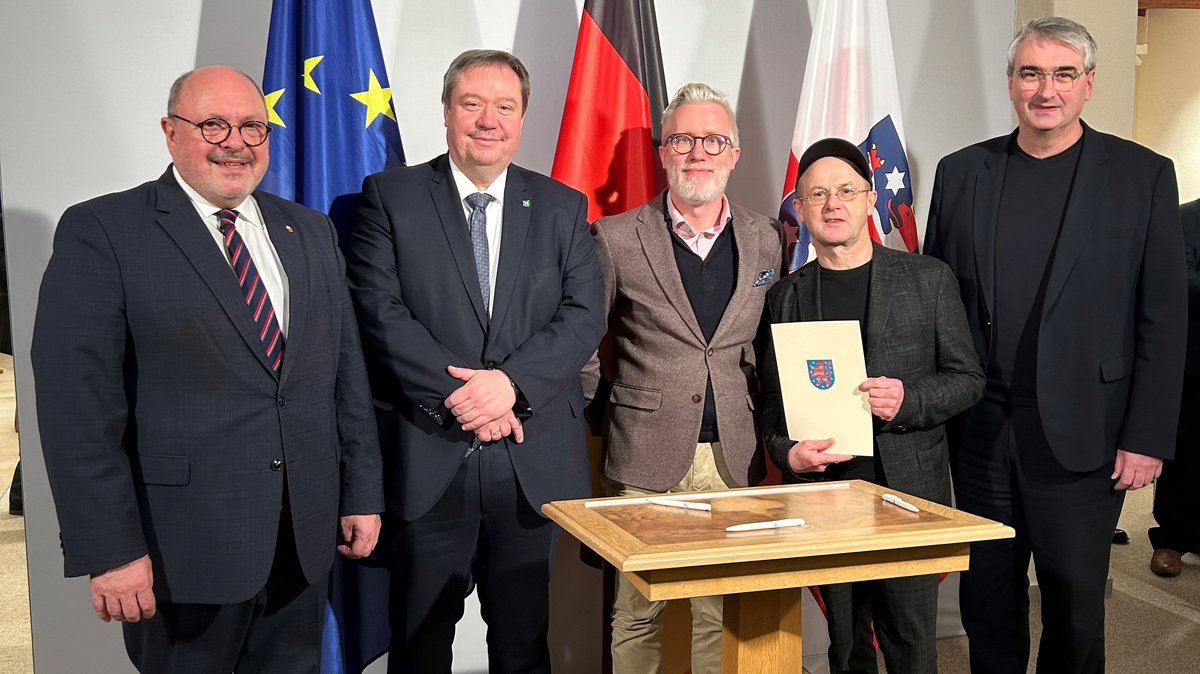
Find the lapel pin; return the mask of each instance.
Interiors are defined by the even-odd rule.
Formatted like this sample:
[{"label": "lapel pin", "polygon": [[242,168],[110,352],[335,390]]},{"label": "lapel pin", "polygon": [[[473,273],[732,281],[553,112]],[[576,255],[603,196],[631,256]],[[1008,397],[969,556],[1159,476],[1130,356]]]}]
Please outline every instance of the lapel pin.
[{"label": "lapel pin", "polygon": [[294,228],[290,225],[285,225],[285,230],[289,233],[294,233]]},{"label": "lapel pin", "polygon": [[774,277],[776,271],[772,268],[768,268],[760,271],[752,285],[752,287],[759,287],[768,284]]},{"label": "lapel pin", "polygon": [[526,199],[522,201],[522,206],[525,208],[530,208],[531,204],[531,200],[530,199]]}]

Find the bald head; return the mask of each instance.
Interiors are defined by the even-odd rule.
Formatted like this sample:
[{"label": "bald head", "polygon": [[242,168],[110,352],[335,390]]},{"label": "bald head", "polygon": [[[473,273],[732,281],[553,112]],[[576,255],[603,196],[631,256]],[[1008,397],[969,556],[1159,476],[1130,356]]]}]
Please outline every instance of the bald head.
[{"label": "bald head", "polygon": [[[267,125],[266,108],[260,89],[245,73],[225,66],[207,66],[184,74],[174,83],[168,102],[168,115],[161,120],[168,148],[180,177],[214,206],[233,209],[239,206],[261,181],[269,161],[269,140],[257,146],[246,145],[241,130],[242,125],[252,121]],[[206,140],[199,127],[217,123],[217,119],[231,127],[225,139],[210,134],[217,142]]]},{"label": "bald head", "polygon": [[171,115],[175,113],[186,84],[194,75],[201,74],[211,75],[217,73],[229,74],[234,73],[248,82],[261,97],[262,91],[257,82],[249,75],[239,70],[224,65],[213,65],[198,68],[180,75],[172,84],[167,103],[167,114]]}]

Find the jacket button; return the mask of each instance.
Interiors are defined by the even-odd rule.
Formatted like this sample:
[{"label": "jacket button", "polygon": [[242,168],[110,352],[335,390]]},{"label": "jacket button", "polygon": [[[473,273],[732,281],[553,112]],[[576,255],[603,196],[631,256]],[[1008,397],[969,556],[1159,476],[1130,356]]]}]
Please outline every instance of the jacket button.
[{"label": "jacket button", "polygon": [[696,394],[691,397],[693,403],[697,403],[697,404],[701,402],[703,398],[698,394]]},{"label": "jacket button", "polygon": [[286,397],[281,396],[277,398],[277,403],[279,407],[286,407],[287,405],[287,401]]},{"label": "jacket button", "polygon": [[271,470],[277,472],[282,470],[283,461],[279,459],[271,460]]},{"label": "jacket button", "polygon": [[707,351],[707,355],[710,357],[714,355],[714,349],[712,348],[708,348]]}]

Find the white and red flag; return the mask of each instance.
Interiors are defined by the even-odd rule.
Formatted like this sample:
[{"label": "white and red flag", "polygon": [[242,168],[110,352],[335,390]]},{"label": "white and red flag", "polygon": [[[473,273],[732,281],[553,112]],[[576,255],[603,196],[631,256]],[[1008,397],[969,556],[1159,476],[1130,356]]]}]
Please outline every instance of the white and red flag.
[{"label": "white and red flag", "polygon": [[906,155],[900,102],[886,0],[818,0],[784,186],[779,216],[788,229],[788,272],[794,271],[811,258],[811,237],[799,220],[792,205],[799,157],[810,144],[825,137],[841,137],[857,145],[867,158],[874,174],[873,185],[878,195],[874,211],[868,214],[871,239],[891,248],[913,251],[917,248],[916,222],[912,208],[913,193]]}]

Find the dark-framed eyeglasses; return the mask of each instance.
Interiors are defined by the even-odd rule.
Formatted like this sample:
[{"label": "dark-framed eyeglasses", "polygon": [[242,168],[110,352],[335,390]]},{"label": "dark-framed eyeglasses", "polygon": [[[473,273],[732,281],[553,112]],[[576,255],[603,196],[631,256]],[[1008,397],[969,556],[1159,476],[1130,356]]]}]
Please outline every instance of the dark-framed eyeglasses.
[{"label": "dark-framed eyeglasses", "polygon": [[1065,92],[1073,90],[1080,79],[1085,73],[1075,68],[1063,68],[1052,71],[1044,71],[1031,67],[1022,67],[1014,75],[1023,90],[1030,91],[1040,89],[1047,78],[1052,80],[1055,90],[1059,92]]},{"label": "dark-framed eyeglasses", "polygon": [[683,155],[691,152],[698,141],[707,154],[714,156],[719,155],[732,145],[732,140],[727,136],[719,134],[710,134],[702,137],[681,133],[669,135],[665,140],[675,153]]},{"label": "dark-framed eyeglasses", "polygon": [[[230,136],[234,127],[230,122],[216,117],[207,119],[197,123],[173,113],[167,116],[188,123],[198,128],[204,140],[211,144],[218,145],[226,141]],[[259,146],[266,141],[271,129],[265,122],[251,120],[236,126],[244,143],[248,146]]]},{"label": "dark-framed eyeglasses", "polygon": [[814,206],[822,206],[828,201],[831,195],[835,195],[841,203],[848,203],[854,201],[858,198],[858,195],[871,191],[870,188],[856,189],[849,186],[844,186],[834,190],[831,192],[825,189],[815,189],[805,196],[795,197],[801,201],[808,201]]}]

